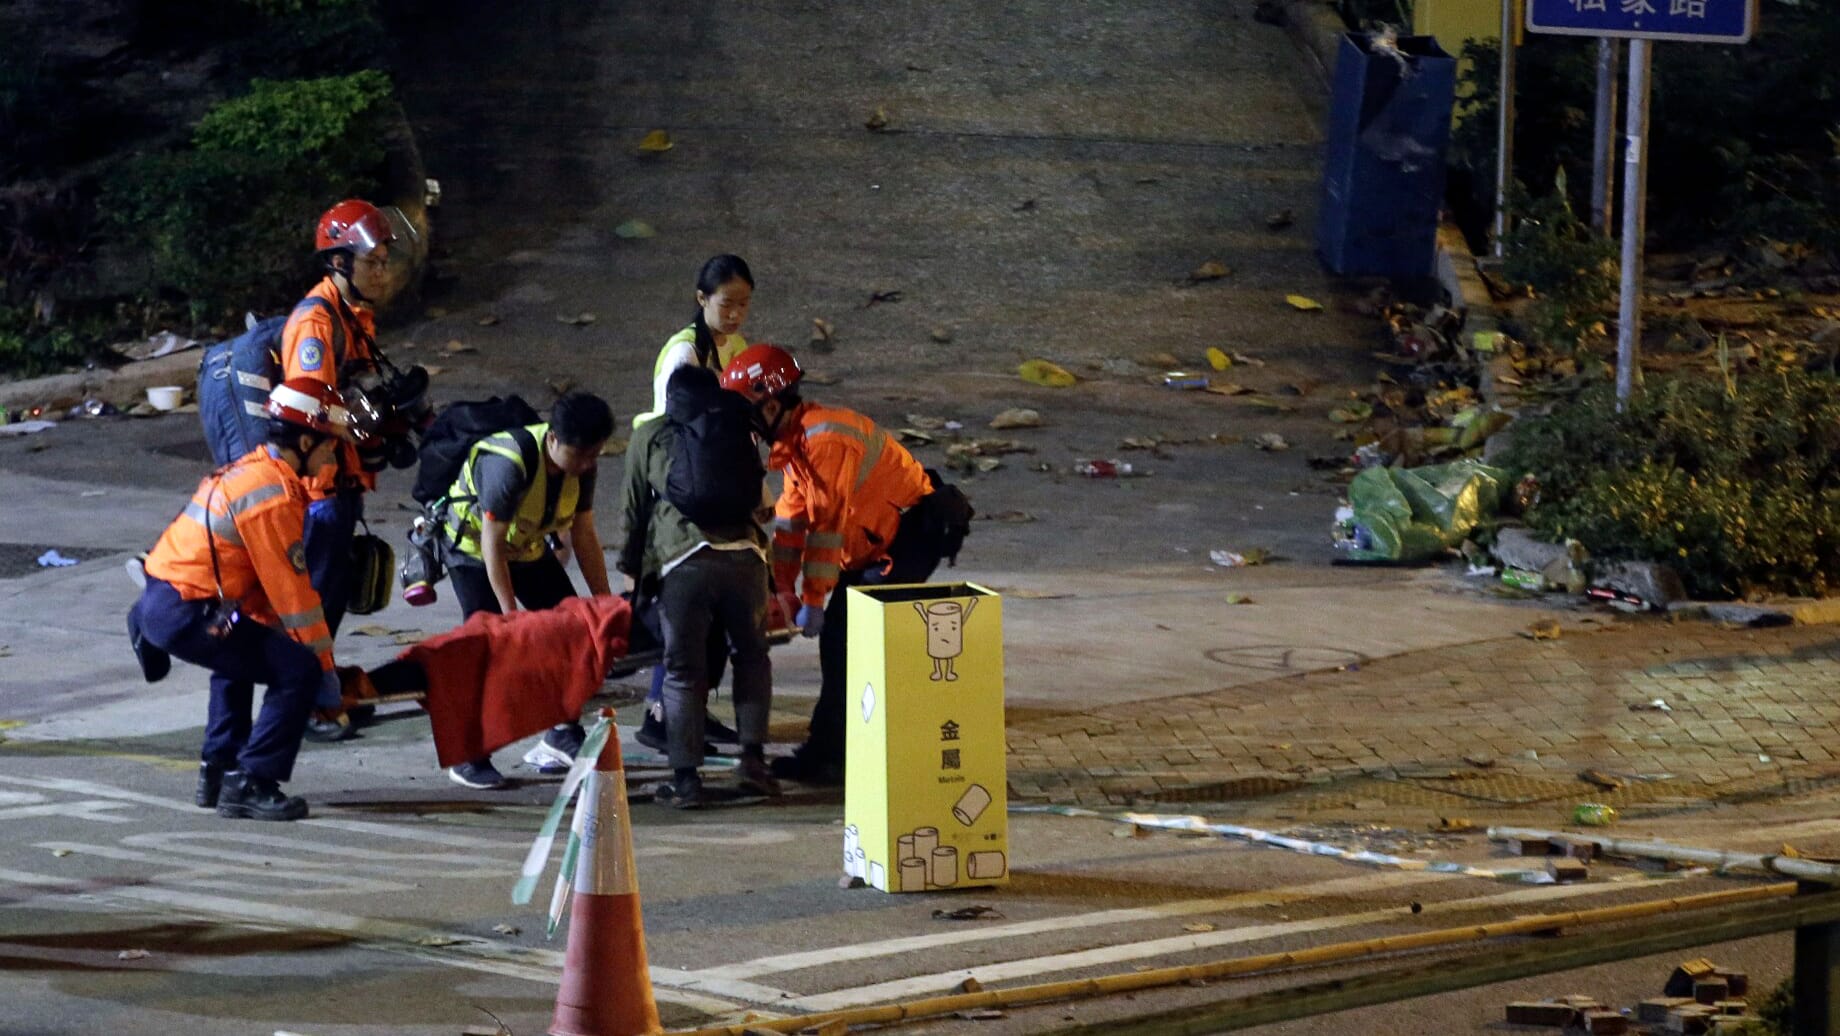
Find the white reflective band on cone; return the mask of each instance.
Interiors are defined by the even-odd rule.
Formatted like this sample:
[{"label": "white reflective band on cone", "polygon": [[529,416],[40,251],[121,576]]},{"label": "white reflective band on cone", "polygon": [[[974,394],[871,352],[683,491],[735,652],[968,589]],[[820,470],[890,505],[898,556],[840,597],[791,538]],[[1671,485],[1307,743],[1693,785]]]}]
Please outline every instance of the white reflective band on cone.
[{"label": "white reflective band on cone", "polygon": [[623,814],[627,806],[622,773],[607,774],[597,770],[590,774],[583,792],[583,814],[581,822],[581,857],[577,863],[574,887],[576,894],[609,895],[638,894],[629,822]]}]

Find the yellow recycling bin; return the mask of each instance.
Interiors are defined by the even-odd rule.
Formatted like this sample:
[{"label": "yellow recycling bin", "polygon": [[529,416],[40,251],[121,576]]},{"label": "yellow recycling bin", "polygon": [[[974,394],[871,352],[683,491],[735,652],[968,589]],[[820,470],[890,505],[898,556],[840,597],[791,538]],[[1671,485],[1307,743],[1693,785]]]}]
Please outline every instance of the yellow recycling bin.
[{"label": "yellow recycling bin", "polygon": [[845,872],[886,893],[1007,884],[1009,873],[1001,598],[987,589],[968,583],[852,587],[848,592],[848,657],[846,691],[846,784],[844,850]]}]

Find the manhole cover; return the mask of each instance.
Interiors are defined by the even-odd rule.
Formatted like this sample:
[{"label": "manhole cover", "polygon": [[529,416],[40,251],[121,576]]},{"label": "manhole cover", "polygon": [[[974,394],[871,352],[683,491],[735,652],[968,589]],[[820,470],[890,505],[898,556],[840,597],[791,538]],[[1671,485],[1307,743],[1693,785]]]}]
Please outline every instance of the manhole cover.
[{"label": "manhole cover", "polygon": [[54,549],[63,557],[76,559],[79,563],[121,552],[106,549],[68,547],[49,544],[30,544],[0,543],[0,579],[16,578],[45,570],[38,565],[36,559]]}]

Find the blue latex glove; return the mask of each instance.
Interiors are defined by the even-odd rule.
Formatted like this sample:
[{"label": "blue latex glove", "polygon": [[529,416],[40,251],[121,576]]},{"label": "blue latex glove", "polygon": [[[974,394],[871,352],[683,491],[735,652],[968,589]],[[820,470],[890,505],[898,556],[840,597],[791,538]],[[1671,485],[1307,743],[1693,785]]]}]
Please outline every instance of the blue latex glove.
[{"label": "blue latex glove", "polygon": [[338,710],[342,708],[342,688],[340,679],[336,671],[324,671],[314,706],[319,709]]},{"label": "blue latex glove", "polygon": [[805,638],[814,638],[819,636],[822,630],[824,622],[824,614],[822,608],[806,604],[799,608],[795,621],[801,628]]}]

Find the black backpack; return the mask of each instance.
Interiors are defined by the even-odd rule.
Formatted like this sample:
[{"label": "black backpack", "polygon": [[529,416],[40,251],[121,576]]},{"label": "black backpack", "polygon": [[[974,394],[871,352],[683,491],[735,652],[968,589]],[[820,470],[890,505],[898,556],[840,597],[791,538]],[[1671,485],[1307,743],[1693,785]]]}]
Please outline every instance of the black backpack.
[{"label": "black backpack", "polygon": [[541,422],[541,416],[518,395],[501,398],[495,396],[485,401],[455,402],[445,407],[422,436],[419,448],[419,467],[412,493],[413,498],[426,506],[444,498],[459,475],[473,445],[488,435]]},{"label": "black backpack", "polygon": [[721,389],[712,372],[694,365],[675,371],[667,385],[667,402],[663,418],[674,433],[664,495],[689,521],[709,529],[748,524],[762,503],[762,487],[765,471],[754,440],[751,409],[742,395]]}]

